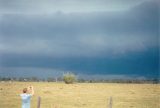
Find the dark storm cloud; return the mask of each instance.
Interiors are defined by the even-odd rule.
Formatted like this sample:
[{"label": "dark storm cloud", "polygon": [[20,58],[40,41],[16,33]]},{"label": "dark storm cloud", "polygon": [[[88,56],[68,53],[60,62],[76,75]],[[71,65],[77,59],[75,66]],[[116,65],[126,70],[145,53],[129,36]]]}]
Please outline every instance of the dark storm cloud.
[{"label": "dark storm cloud", "polygon": [[112,53],[125,53],[128,51],[134,51],[145,50],[150,47],[157,46],[158,42],[157,43],[158,35],[158,5],[154,2],[147,2],[130,9],[130,10],[122,12],[99,12],[83,13],[79,13],[67,14],[59,12],[53,14],[41,15],[6,14],[2,14],[1,17],[0,27],[1,33],[0,31],[1,42],[0,49],[3,53],[7,52],[12,53],[36,53],[34,54],[40,53],[42,54],[46,52],[47,54],[55,56],[59,55],[63,56],[64,55],[71,55],[71,56],[75,55],[90,56],[91,53],[97,53],[94,55],[105,53],[103,54]]},{"label": "dark storm cloud", "polygon": [[[49,1],[45,2],[41,1],[33,8],[36,2],[32,3],[26,1],[22,2],[18,1],[15,3],[1,0],[0,2],[5,4],[0,9],[0,58],[1,56],[0,63],[1,67],[27,67],[52,68],[61,70],[69,70],[84,73],[98,73],[104,74],[107,72],[111,74],[145,74],[149,75],[153,74],[153,76],[157,75],[158,69],[158,33],[159,29],[158,24],[159,17],[158,8],[158,1],[151,1],[147,0],[137,1],[128,1],[124,2],[124,5],[119,2],[108,1],[112,6],[107,7],[107,5],[97,1],[93,2],[92,5],[85,10],[80,8],[75,5],[68,9],[69,3],[66,7],[62,7],[66,4],[57,3],[58,5],[55,9],[51,6]],[[82,5],[85,4],[84,0],[83,2],[78,2]],[[69,1],[74,4],[78,4],[75,2]],[[61,4],[61,8],[57,7]],[[104,7],[99,9],[100,6]],[[50,8],[44,8],[48,6]],[[40,7],[43,7],[41,11]],[[32,13],[31,10],[35,10]]]}]

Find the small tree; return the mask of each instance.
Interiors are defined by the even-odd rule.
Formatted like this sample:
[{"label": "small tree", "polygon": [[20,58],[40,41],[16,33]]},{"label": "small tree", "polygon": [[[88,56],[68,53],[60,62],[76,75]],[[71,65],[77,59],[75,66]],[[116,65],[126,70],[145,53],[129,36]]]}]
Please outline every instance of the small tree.
[{"label": "small tree", "polygon": [[63,81],[67,84],[71,84],[75,82],[76,80],[76,76],[72,73],[67,73],[63,75]]}]

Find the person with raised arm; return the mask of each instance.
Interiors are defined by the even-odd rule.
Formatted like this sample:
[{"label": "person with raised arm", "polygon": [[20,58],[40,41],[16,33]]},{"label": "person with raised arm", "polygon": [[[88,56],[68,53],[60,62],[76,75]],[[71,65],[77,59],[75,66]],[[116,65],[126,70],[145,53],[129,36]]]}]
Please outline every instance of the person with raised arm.
[{"label": "person with raised arm", "polygon": [[20,94],[22,101],[22,108],[30,108],[30,104],[31,98],[34,94],[34,90],[33,86],[28,86],[30,87],[24,88],[22,92],[24,93]]}]

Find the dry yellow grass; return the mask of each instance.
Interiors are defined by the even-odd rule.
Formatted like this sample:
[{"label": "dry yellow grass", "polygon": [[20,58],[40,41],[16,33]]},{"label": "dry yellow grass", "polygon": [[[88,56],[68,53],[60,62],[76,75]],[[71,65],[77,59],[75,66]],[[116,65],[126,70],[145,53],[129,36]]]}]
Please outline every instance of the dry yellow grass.
[{"label": "dry yellow grass", "polygon": [[41,96],[42,100],[41,101],[41,108],[54,108],[54,106],[57,106],[57,108],[108,108],[108,101],[110,96],[112,96],[113,100],[113,108],[160,108],[160,85],[156,84],[124,84],[102,83],[83,83],[71,84],[67,85],[63,83],[58,83],[36,82],[11,82],[13,83],[5,82],[1,82],[0,85],[0,108],[20,108],[21,106],[21,100],[19,95],[24,87],[26,87],[30,85],[33,85],[35,89],[35,94],[32,99],[31,105],[32,107],[30,108],[36,108],[37,100],[37,96]]}]

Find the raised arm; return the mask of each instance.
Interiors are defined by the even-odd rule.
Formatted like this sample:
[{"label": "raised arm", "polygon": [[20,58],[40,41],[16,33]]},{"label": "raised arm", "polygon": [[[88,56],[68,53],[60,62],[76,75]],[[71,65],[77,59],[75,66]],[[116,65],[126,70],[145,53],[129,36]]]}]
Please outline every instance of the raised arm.
[{"label": "raised arm", "polygon": [[34,95],[34,90],[33,86],[29,86],[28,88],[29,94]]},{"label": "raised arm", "polygon": [[31,95],[34,95],[34,89],[32,85],[31,88]]}]

